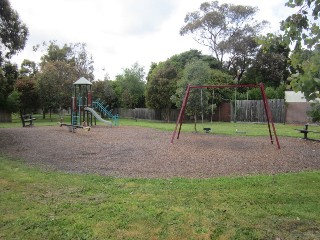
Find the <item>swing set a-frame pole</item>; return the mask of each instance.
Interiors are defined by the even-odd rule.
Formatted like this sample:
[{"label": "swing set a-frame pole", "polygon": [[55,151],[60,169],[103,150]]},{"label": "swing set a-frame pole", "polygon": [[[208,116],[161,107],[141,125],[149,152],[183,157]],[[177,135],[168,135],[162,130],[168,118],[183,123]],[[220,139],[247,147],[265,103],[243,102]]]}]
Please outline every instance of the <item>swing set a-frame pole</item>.
[{"label": "swing set a-frame pole", "polygon": [[274,123],[272,115],[268,102],[265,90],[263,83],[260,83],[260,88],[264,105],[265,112],[268,124],[268,127],[270,138],[271,143],[273,144],[272,131],[271,133],[270,122],[271,122],[272,127],[275,139],[276,139],[276,141],[278,149],[280,149],[280,146],[276,131],[274,124]]},{"label": "swing set a-frame pole", "polygon": [[170,144],[171,143],[173,143],[173,141],[176,135],[178,125],[180,124],[178,134],[177,139],[179,139],[180,134],[183,121],[188,98],[190,93],[190,84],[188,84],[185,95],[183,101],[178,118],[176,124],[175,129],[172,136]]}]

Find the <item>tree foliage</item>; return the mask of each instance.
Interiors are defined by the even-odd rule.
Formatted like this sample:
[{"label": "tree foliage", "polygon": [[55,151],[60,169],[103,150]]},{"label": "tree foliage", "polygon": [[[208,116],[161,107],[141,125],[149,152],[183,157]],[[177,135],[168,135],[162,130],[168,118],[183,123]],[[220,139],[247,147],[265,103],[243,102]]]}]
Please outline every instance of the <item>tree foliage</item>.
[{"label": "tree foliage", "polygon": [[[50,112],[58,108],[66,108],[70,107],[70,100],[72,92],[72,83],[81,77],[85,77],[89,80],[93,80],[93,62],[86,50],[85,44],[65,44],[61,47],[54,41],[50,41],[49,45],[46,43],[42,44],[45,48],[45,52],[41,58],[40,69],[39,73],[37,75],[38,87],[41,106],[43,110],[43,115],[45,118],[45,112],[49,110]],[[37,50],[40,46],[36,46]]]},{"label": "tree foliage", "polygon": [[169,121],[171,120],[169,119],[170,113],[170,109],[174,106],[170,98],[175,93],[178,73],[178,71],[171,61],[167,60],[169,61],[161,62],[155,66],[149,74],[147,83],[145,96],[146,100],[146,104],[148,108],[157,109],[163,109],[165,113],[163,117]]},{"label": "tree foliage", "polygon": [[[45,54],[41,57],[41,61],[40,65],[42,69],[46,63],[53,62],[67,62],[70,66],[74,67],[77,74],[77,78],[84,77],[90,81],[94,79],[93,71],[94,71],[92,56],[89,56],[86,48],[86,44],[82,43],[76,43],[64,44],[61,48],[57,43],[57,41],[50,41],[49,44],[43,42],[43,46],[45,49]],[[34,48],[37,50],[41,47],[39,45]]]},{"label": "tree foliage", "polygon": [[311,103],[311,110],[307,112],[308,116],[311,117],[312,121],[315,122],[320,122],[320,102],[318,101]]},{"label": "tree foliage", "polygon": [[145,106],[144,105],[145,94],[144,96],[145,89],[144,72],[144,68],[142,67],[136,62],[132,66],[131,68],[124,68],[123,73],[116,76],[116,83],[115,90],[119,97],[121,105],[121,107],[130,108],[141,107]]},{"label": "tree foliage", "polygon": [[320,67],[319,54],[320,46],[319,42],[320,38],[320,29],[318,21],[320,9],[320,4],[319,0],[289,0],[286,4],[288,7],[297,9],[297,11],[281,23],[281,28],[284,32],[284,37],[288,43],[293,43],[295,46],[294,50],[291,56],[292,66],[295,70],[292,74],[290,79],[292,88],[296,91],[302,91],[304,94],[307,100],[312,100],[320,96],[319,92],[320,90],[320,75],[319,71]]},{"label": "tree foliage", "polygon": [[28,34],[28,29],[26,25],[21,21],[17,12],[11,8],[9,0],[0,0],[0,40],[1,38],[0,45],[0,67],[1,67],[5,59],[9,59],[18,52],[24,49],[27,40]]},{"label": "tree foliage", "polygon": [[265,21],[259,22],[254,20],[254,16],[258,10],[256,7],[228,4],[223,4],[219,5],[218,1],[202,3],[199,11],[188,13],[185,18],[185,25],[181,28],[180,33],[181,35],[192,34],[195,40],[199,43],[209,48],[212,52],[215,58],[219,60],[221,64],[225,63],[228,69],[232,71],[235,77],[239,82],[247,67],[250,65],[252,57],[254,56],[258,45],[254,39],[267,22]]},{"label": "tree foliage", "polygon": [[93,81],[92,89],[94,93],[94,98],[97,99],[98,99],[104,103],[104,105],[109,107],[109,109],[111,108],[118,107],[117,98],[116,94],[114,90],[114,82],[110,80],[106,80],[102,81],[98,80],[100,81]]},{"label": "tree foliage", "polygon": [[70,102],[72,91],[72,86],[73,82],[77,79],[77,74],[73,66],[65,62],[61,61],[53,61],[45,64],[41,71],[37,76],[37,84],[39,92],[40,102],[42,108],[44,113],[48,110],[53,110],[59,108],[66,108],[70,107]]},{"label": "tree foliage", "polygon": [[7,105],[7,97],[11,94],[14,89],[14,85],[18,76],[18,68],[16,64],[11,64],[10,62],[6,62],[0,69],[0,108],[10,110],[12,109]]},{"label": "tree foliage", "polygon": [[14,92],[14,86],[15,82],[18,77],[18,70],[15,64],[10,63],[10,58],[14,55],[20,51],[24,49],[27,40],[28,34],[28,29],[26,25],[21,21],[17,12],[11,8],[11,6],[8,0],[1,0],[0,3],[0,108],[12,111],[16,110],[19,105],[17,92]]},{"label": "tree foliage", "polygon": [[23,77],[35,77],[39,70],[37,64],[33,61],[27,60],[29,59],[24,59],[22,63],[20,68],[19,75]]},{"label": "tree foliage", "polygon": [[[183,77],[184,70],[186,66],[190,63],[195,61],[200,60],[207,64],[211,69],[215,69],[218,75],[212,75],[206,80],[210,82],[210,79],[215,82],[214,78],[217,77],[216,81],[220,81],[222,82],[227,81],[223,75],[222,68],[223,70],[222,64],[218,60],[213,57],[209,55],[203,55],[200,51],[196,50],[191,50],[174,55],[166,60],[165,62],[161,62],[158,64],[152,64],[151,68],[147,77],[146,98],[146,102],[148,107],[156,109],[165,109],[169,110],[171,107],[175,107],[175,102],[172,102],[171,98],[175,93],[177,86],[177,81]],[[220,72],[222,75],[218,76]],[[167,110],[167,116],[169,113]]]},{"label": "tree foliage", "polygon": [[261,82],[268,86],[276,88],[287,83],[287,79],[289,75],[289,57],[290,49],[288,45],[283,41],[283,37],[281,35],[277,36],[272,34],[267,34],[269,35],[261,37],[259,41],[262,44],[256,56],[251,65],[248,69],[244,81],[247,83],[256,83],[256,84]]},{"label": "tree foliage", "polygon": [[[187,64],[183,72],[183,77],[179,80],[177,85],[176,94],[171,97],[172,101],[179,107],[181,107],[182,103],[188,84],[195,85],[206,85],[210,76],[210,68],[208,64],[201,60],[195,60]],[[196,125],[197,121],[197,117],[207,112],[208,108],[208,91],[203,90],[201,95],[201,89],[192,89],[189,96],[186,109],[186,114],[189,116],[193,116],[195,125],[194,126],[196,132],[197,130]]]},{"label": "tree foliage", "polygon": [[305,97],[308,101],[313,100],[320,97],[320,45],[313,50],[306,50],[302,51],[302,50],[294,52],[291,57],[292,61],[292,64],[298,71],[290,76],[289,80],[291,80],[291,85],[294,90],[298,90],[303,92]]},{"label": "tree foliage", "polygon": [[21,114],[29,113],[32,112],[37,109],[38,105],[39,107],[38,92],[36,86],[36,81],[34,78],[26,77],[22,77],[17,80],[15,84],[15,88],[19,94],[19,99],[20,105],[19,107]]},{"label": "tree foliage", "polygon": [[178,73],[176,67],[169,60],[164,62],[160,62],[151,72],[148,77],[148,80],[146,88],[146,103],[147,107],[155,109],[169,109],[172,107],[172,103],[170,97],[175,93],[177,78]]},{"label": "tree foliage", "polygon": [[7,109],[11,112],[18,112],[20,109],[21,104],[20,97],[20,93],[16,90],[15,90],[11,92],[7,98]]},{"label": "tree foliage", "polygon": [[293,8],[298,10],[295,13],[291,15],[285,20],[281,22],[281,28],[285,33],[285,37],[287,42],[295,43],[295,50],[303,48],[303,44],[310,49],[315,45],[319,44],[320,36],[320,28],[318,20],[319,16],[320,8],[320,4],[319,0],[287,0],[286,6]]}]

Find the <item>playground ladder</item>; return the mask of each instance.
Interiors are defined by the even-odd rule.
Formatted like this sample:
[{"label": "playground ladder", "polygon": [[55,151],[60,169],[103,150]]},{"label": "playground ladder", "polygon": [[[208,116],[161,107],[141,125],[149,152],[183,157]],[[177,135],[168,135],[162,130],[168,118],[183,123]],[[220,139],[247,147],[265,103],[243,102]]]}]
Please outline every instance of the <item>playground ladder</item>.
[{"label": "playground ladder", "polygon": [[117,126],[118,124],[118,114],[114,115],[110,112],[112,111],[107,110],[107,108],[102,105],[99,101],[94,101],[93,103],[93,107],[95,108],[102,113],[107,116],[114,121],[114,125]]}]

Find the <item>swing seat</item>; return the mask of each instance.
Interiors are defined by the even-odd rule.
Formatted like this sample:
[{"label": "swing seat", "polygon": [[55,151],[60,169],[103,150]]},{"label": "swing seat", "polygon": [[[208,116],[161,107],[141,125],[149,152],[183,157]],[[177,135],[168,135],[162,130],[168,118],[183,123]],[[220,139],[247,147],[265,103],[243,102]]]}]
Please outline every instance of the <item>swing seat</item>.
[{"label": "swing seat", "polygon": [[206,133],[210,133],[211,132],[211,128],[203,128],[203,129]]}]

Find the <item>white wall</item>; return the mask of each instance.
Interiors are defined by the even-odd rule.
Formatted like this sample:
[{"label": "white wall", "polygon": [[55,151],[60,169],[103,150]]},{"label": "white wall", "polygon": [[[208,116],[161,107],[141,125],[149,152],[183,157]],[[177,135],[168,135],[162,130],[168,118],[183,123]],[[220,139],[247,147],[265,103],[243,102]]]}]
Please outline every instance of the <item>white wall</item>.
[{"label": "white wall", "polygon": [[285,91],[285,101],[288,102],[307,102],[302,92],[300,92],[300,91],[296,93],[297,92],[291,91]]}]

